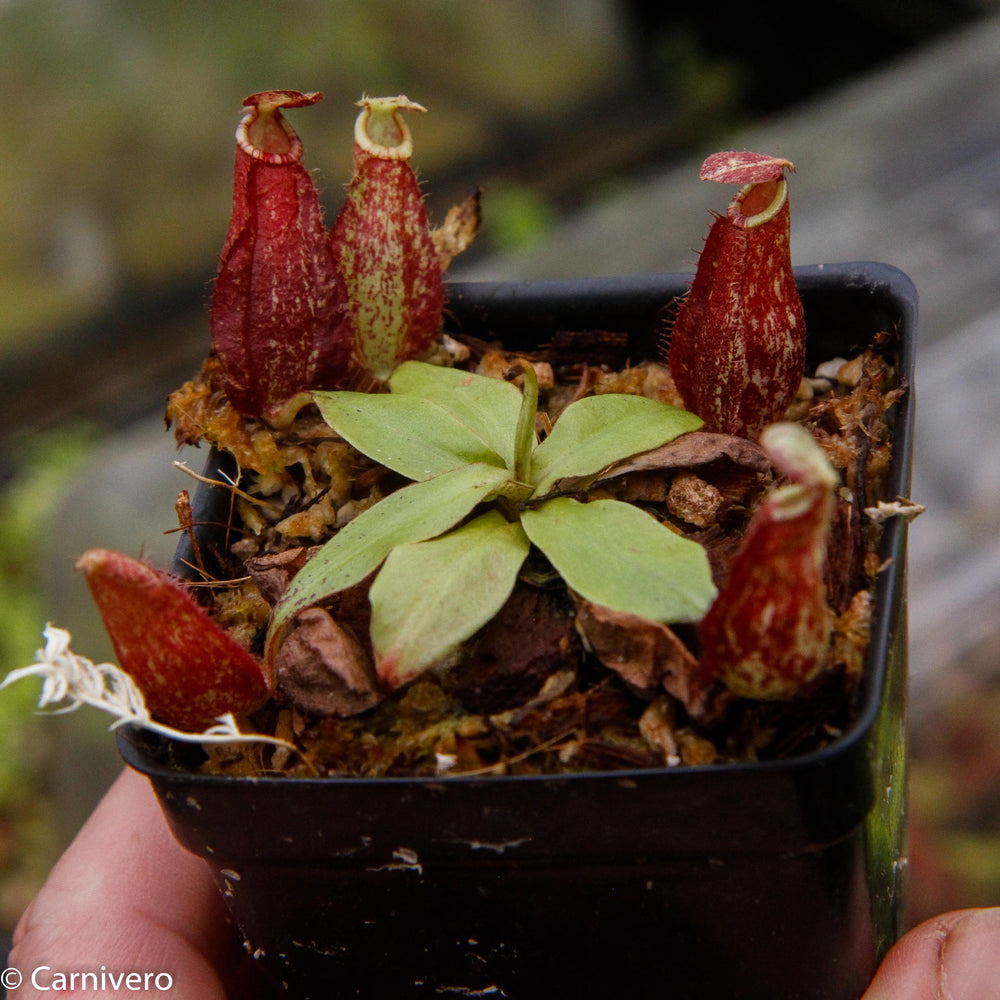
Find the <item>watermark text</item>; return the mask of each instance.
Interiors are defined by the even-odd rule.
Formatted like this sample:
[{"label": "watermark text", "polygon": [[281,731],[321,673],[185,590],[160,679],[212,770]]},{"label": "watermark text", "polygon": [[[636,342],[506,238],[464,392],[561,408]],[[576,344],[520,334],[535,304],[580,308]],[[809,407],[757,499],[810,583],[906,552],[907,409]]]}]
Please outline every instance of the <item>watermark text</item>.
[{"label": "watermark text", "polygon": [[102,995],[118,993],[127,994],[161,994],[170,992],[175,984],[170,973],[162,971],[117,971],[108,969],[102,964],[98,970],[62,971],[47,965],[40,965],[27,973],[11,966],[0,973],[0,984],[9,991],[15,990],[27,981],[38,992],[69,992],[84,993],[91,990]]}]

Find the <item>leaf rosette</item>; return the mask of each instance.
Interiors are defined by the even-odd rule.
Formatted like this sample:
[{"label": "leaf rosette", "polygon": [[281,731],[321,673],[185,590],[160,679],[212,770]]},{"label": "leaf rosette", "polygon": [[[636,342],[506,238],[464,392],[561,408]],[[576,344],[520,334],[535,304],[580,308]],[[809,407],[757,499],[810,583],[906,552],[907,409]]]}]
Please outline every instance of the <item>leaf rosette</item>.
[{"label": "leaf rosette", "polygon": [[704,548],[678,534],[639,507],[616,500],[582,502],[557,490],[561,481],[595,476],[616,463],[660,446],[703,425],[696,415],[642,396],[613,394],[585,397],[567,407],[540,443],[534,430],[538,391],[533,369],[525,365],[523,392],[510,382],[412,360],[398,367],[388,382],[390,393],[316,392],[313,397],[327,423],[357,450],[413,482],[374,504],[342,528],[304,565],[274,609],[266,654],[272,658],[294,616],[378,571],[369,591],[372,615],[370,632],[379,678],[391,690],[438,663],[448,661],[459,647],[497,614],[509,597],[533,545],[573,591],[592,603],[663,623],[700,620],[716,595]]}]

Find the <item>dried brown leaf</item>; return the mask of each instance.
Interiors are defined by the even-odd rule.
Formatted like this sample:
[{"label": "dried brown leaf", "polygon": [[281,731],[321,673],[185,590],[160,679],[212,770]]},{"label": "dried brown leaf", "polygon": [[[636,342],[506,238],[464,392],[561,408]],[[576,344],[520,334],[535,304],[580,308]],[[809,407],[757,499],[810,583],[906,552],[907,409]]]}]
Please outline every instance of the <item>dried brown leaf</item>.
[{"label": "dried brown leaf", "polygon": [[617,465],[606,474],[606,479],[632,472],[659,469],[694,468],[726,458],[740,466],[759,472],[765,472],[771,469],[771,463],[759,445],[745,438],[727,434],[694,431],[682,435],[662,446],[637,456]]},{"label": "dried brown leaf", "polygon": [[453,259],[470,245],[478,233],[481,223],[481,205],[482,187],[476,186],[470,191],[462,202],[450,208],[442,225],[436,229],[432,230],[431,235],[442,271],[446,270]]},{"label": "dried brown leaf", "polygon": [[306,547],[295,547],[280,552],[268,554],[249,560],[245,566],[255,582],[262,597],[273,607],[284,592],[293,576],[304,566],[310,553],[310,549]]},{"label": "dried brown leaf", "polygon": [[303,612],[297,617],[297,625],[286,637],[275,658],[275,668],[278,691],[289,701],[300,708],[317,715],[344,717],[359,713],[375,706],[381,699],[371,662],[363,647],[350,632],[340,627],[326,611],[314,607]]},{"label": "dried brown leaf", "polygon": [[833,639],[830,662],[844,664],[847,678],[852,682],[859,680],[863,671],[864,659],[869,644],[873,606],[871,594],[868,590],[860,590],[855,595],[846,611],[837,618],[833,631]]},{"label": "dried brown leaf", "polygon": [[665,690],[683,703],[693,718],[705,714],[710,682],[702,676],[698,661],[673,631],[664,624],[616,611],[577,598],[577,628],[587,644],[604,665],[618,673],[629,685],[647,693]]}]

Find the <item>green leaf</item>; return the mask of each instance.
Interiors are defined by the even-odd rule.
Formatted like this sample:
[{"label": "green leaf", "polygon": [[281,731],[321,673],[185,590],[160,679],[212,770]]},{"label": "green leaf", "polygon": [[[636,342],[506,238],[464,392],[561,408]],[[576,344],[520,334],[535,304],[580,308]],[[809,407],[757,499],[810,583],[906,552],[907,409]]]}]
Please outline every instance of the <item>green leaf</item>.
[{"label": "green leaf", "polygon": [[703,421],[693,414],[646,397],[623,394],[606,394],[584,398],[572,404],[560,415],[548,437],[535,449],[531,465],[531,481],[536,487],[536,496],[550,491],[557,480],[564,477],[591,475],[620,460],[655,448],[686,432],[698,429]]},{"label": "green leaf", "polygon": [[369,591],[372,608],[371,637],[376,654],[378,675],[391,689],[399,686],[446,656],[493,618],[509,597],[530,545],[519,523],[507,521],[498,511],[491,511],[440,537],[395,548],[389,555]]},{"label": "green leaf", "polygon": [[568,498],[554,498],[522,513],[522,525],[530,540],[541,549],[568,585],[583,597],[596,604],[661,622],[697,621],[704,615],[716,595],[706,554],[701,545],[674,533],[640,508],[611,499],[584,503]]},{"label": "green leaf", "polygon": [[515,478],[520,482],[528,482],[531,460],[537,441],[535,426],[538,400],[538,383],[536,374],[532,365],[526,361],[523,365],[523,387],[519,412],[517,420],[515,440],[515,462],[514,466]]},{"label": "green leaf", "polygon": [[453,527],[479,503],[509,480],[509,472],[489,465],[475,464],[444,473],[430,480],[408,486],[384,498],[349,522],[312,557],[295,577],[274,610],[268,644],[268,656],[272,655],[283,625],[298,612],[363,579],[380,564],[395,546],[435,537]]},{"label": "green leaf", "polygon": [[482,463],[498,467],[506,465],[503,458],[484,443],[483,439],[436,402],[417,396],[336,391],[313,393],[313,397],[327,423],[354,447],[376,461],[413,480],[423,481],[464,465]]},{"label": "green leaf", "polygon": [[464,371],[409,360],[397,368],[389,382],[393,394],[411,396],[432,401],[446,410],[478,438],[488,450],[499,456],[508,468],[514,469],[514,435],[521,403],[521,395],[514,385],[498,379],[485,377]]}]

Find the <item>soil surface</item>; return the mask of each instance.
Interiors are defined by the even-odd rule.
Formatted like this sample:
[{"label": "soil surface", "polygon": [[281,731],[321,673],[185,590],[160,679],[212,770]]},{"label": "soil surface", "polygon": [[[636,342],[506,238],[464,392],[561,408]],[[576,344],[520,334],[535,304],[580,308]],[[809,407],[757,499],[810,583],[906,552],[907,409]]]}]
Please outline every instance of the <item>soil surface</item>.
[{"label": "soil surface", "polygon": [[[463,646],[459,659],[386,696],[374,679],[368,631],[367,579],[302,616],[289,639],[298,655],[278,672],[278,698],[251,721],[262,731],[293,741],[300,753],[256,747],[213,751],[209,767],[232,774],[271,771],[367,776],[579,771],[783,758],[822,747],[839,736],[852,719],[864,666],[874,583],[879,570],[880,520],[863,513],[885,500],[890,451],[888,414],[899,396],[885,335],[874,348],[851,359],[830,359],[803,386],[785,417],[803,422],[842,475],[826,566],[827,593],[835,623],[823,672],[790,700],[761,702],[736,697],[700,667],[698,628],[624,620],[573,595],[538,554],[531,556],[509,601],[496,618]],[[234,413],[220,388],[218,363],[210,357],[199,375],[172,396],[168,412],[180,442],[208,441],[234,455],[242,472],[226,546],[198,556],[219,560],[208,574],[231,583],[214,591],[214,615],[260,655],[272,605],[314,550],[346,521],[406,481],[341,442],[309,404],[284,431]],[[573,488],[583,501],[609,497],[640,505],[674,530],[705,545],[718,586],[761,500],[777,481],[761,448],[747,439],[698,431]],[[537,428],[544,434],[565,406],[584,395],[626,391],[681,405],[668,370],[658,362],[629,367],[581,364],[569,338],[536,355],[513,355],[481,343],[457,344],[458,364],[497,378],[521,364],[532,364],[543,388]]]}]

